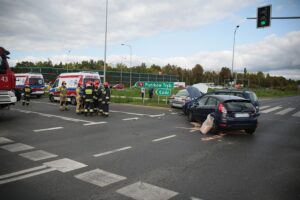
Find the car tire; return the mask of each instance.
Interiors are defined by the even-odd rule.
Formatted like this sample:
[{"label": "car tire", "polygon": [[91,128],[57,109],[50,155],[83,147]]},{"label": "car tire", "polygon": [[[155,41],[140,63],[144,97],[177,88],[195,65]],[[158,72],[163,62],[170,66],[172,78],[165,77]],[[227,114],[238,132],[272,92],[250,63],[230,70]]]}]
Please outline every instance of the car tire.
[{"label": "car tire", "polygon": [[245,132],[250,135],[252,135],[256,130],[256,128],[252,128],[254,129],[245,129]]},{"label": "car tire", "polygon": [[55,102],[54,97],[53,95],[49,95],[49,98],[50,102]]},{"label": "car tire", "polygon": [[195,120],[192,112],[191,111],[187,113],[189,114],[187,115],[189,123],[190,122],[194,122]]},{"label": "car tire", "polygon": [[71,97],[71,103],[72,105],[76,105],[76,98],[75,97]]}]

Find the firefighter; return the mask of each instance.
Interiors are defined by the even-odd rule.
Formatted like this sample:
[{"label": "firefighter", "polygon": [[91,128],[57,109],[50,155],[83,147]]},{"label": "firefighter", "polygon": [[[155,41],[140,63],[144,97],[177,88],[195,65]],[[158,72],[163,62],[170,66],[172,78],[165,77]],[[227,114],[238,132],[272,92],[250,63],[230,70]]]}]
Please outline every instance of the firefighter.
[{"label": "firefighter", "polygon": [[104,88],[102,96],[102,101],[103,111],[103,115],[107,117],[109,115],[109,111],[110,95],[110,90],[108,82],[105,82],[104,84]]},{"label": "firefighter", "polygon": [[32,90],[29,84],[27,82],[23,90],[23,100],[22,104],[24,107],[26,103],[26,106],[28,106],[30,101],[30,96],[32,92]]},{"label": "firefighter", "polygon": [[98,100],[98,113],[99,115],[103,114],[103,106],[102,101],[104,90],[104,88],[102,84],[100,84],[100,85],[97,92]]},{"label": "firefighter", "polygon": [[61,111],[68,110],[67,94],[67,90],[66,83],[65,81],[62,81],[62,85],[58,88],[58,90],[60,93],[60,109]]},{"label": "firefighter", "polygon": [[94,109],[95,113],[98,113],[99,111],[99,104],[98,100],[99,98],[98,91],[100,82],[98,80],[94,82],[94,94],[93,99]]},{"label": "firefighter", "polygon": [[82,90],[81,85],[79,82],[78,85],[76,89],[76,114],[80,114],[82,109],[82,96],[81,92]]},{"label": "firefighter", "polygon": [[86,84],[86,86],[84,90],[84,96],[83,94],[85,101],[85,107],[84,111],[86,117],[89,112],[92,115],[94,111],[93,108],[93,99],[94,93],[93,86],[91,81],[88,81]]}]

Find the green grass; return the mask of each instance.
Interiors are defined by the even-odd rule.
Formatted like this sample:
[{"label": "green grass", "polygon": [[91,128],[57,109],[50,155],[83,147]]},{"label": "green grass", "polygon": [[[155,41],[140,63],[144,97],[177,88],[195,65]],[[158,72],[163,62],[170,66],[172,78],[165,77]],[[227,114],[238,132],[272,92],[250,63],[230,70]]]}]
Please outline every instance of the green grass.
[{"label": "green grass", "polygon": [[300,92],[298,91],[290,90],[286,91],[275,89],[255,89],[253,90],[259,98],[264,97],[282,97],[293,96],[300,95]]}]

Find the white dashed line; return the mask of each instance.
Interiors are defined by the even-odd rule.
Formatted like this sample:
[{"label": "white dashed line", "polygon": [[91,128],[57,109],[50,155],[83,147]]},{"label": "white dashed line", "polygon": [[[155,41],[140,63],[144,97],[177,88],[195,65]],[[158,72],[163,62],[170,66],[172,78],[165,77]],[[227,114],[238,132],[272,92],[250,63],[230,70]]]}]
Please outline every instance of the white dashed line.
[{"label": "white dashed line", "polygon": [[88,126],[93,125],[104,124],[108,122],[92,122],[90,123],[83,124],[84,126]]},{"label": "white dashed line", "polygon": [[171,135],[169,136],[168,136],[156,139],[152,140],[152,142],[157,142],[163,140],[169,139],[177,136],[175,135]]},{"label": "white dashed line", "polygon": [[93,155],[94,157],[98,157],[110,154],[115,153],[121,151],[127,150],[133,148],[130,146],[126,146],[128,147],[125,147],[117,149],[110,151],[109,151],[102,153]]},{"label": "white dashed line", "polygon": [[161,113],[163,114],[154,115],[150,115],[148,116],[152,118],[157,117],[161,117],[165,115],[165,113]]},{"label": "white dashed line", "polygon": [[121,119],[124,121],[137,120],[140,118],[136,117],[134,118],[129,118]]},{"label": "white dashed line", "polygon": [[146,114],[137,113],[129,112],[119,111],[111,110],[110,112],[120,113],[132,115],[143,116],[148,115]]},{"label": "white dashed line", "polygon": [[41,132],[53,130],[63,129],[63,127],[52,127],[54,128],[49,128],[41,129],[33,130],[33,132]]}]

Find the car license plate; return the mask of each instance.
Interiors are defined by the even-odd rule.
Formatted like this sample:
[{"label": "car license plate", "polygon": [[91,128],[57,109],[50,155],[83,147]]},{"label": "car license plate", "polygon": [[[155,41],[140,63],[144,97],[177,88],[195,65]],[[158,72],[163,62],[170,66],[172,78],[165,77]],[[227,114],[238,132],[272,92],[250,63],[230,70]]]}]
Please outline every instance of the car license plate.
[{"label": "car license plate", "polygon": [[240,117],[249,117],[249,113],[237,113],[236,112],[235,117],[239,118]]}]

